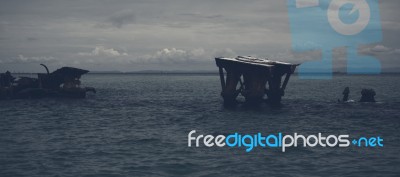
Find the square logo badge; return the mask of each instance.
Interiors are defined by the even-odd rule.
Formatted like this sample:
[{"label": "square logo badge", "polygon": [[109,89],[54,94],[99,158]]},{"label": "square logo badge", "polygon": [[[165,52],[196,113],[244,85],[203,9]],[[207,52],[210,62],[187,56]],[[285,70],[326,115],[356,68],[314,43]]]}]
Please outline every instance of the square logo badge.
[{"label": "square logo badge", "polygon": [[[362,56],[358,54],[358,46],[382,41],[382,30],[381,26],[378,0],[287,0],[287,5],[288,9],[292,42],[292,50],[296,52],[317,51],[321,51],[322,55],[322,60],[305,62],[299,68],[299,75],[301,79],[332,79],[333,66],[332,62],[333,58],[332,53],[333,49],[339,47],[346,47],[347,51],[347,74],[379,74],[381,71],[381,65],[378,59],[371,56]],[[322,75],[316,75],[316,73],[325,73]]]}]

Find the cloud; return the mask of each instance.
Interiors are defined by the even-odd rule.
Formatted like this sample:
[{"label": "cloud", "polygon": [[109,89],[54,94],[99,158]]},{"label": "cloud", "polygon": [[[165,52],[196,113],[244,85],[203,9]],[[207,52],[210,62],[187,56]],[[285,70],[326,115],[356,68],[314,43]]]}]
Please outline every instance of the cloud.
[{"label": "cloud", "polygon": [[18,61],[25,62],[46,62],[55,61],[56,59],[55,57],[49,56],[30,57],[26,57],[22,55],[19,55],[17,58]]},{"label": "cloud", "polygon": [[[185,62],[188,69],[203,66],[208,69],[215,69],[213,57],[230,56],[236,56],[235,51],[240,55],[265,56],[277,54],[276,58],[280,60],[297,62],[320,59],[321,55],[305,54],[301,57],[293,56],[289,53],[276,54],[292,47],[291,43],[290,22],[288,17],[286,1],[267,1],[255,0],[250,3],[248,1],[226,0],[217,1],[175,0],[168,1],[158,0],[112,1],[107,0],[95,1],[64,1],[43,0],[39,1],[27,1],[23,3],[16,1],[2,1],[0,21],[0,59],[8,61],[22,53],[25,58],[36,56],[54,56],[66,66],[76,61],[95,70],[107,70],[111,68],[117,70],[129,70],[135,67],[140,70],[144,65],[149,69],[155,68],[168,70],[176,66],[163,64],[175,60]],[[400,46],[400,36],[397,32],[400,28],[399,7],[400,1],[380,1],[381,9],[381,17],[384,37],[382,43],[393,48],[389,57],[382,52],[374,52],[381,55],[383,67],[399,63],[397,59],[399,55],[395,54]],[[22,62],[19,66],[28,72],[36,69]],[[147,59],[153,63],[140,64]],[[106,45],[102,48],[94,49],[100,45]],[[312,0],[302,0],[308,4]],[[225,50],[225,48],[233,49],[233,51]],[[389,62],[387,58],[394,58]]]},{"label": "cloud", "polygon": [[75,60],[71,61],[73,65],[90,64],[107,64],[122,65],[126,67],[132,64],[146,64],[158,66],[167,66],[168,64],[185,65],[208,64],[212,63],[215,57],[235,57],[236,53],[231,49],[228,48],[224,49],[211,49],[207,50],[203,48],[184,49],[176,48],[164,48],[154,52],[140,55],[130,55],[124,52],[119,51],[112,48],[107,48],[103,46],[97,46],[90,52],[83,52],[79,53],[75,56]]},{"label": "cloud", "polygon": [[368,55],[377,55],[388,54],[399,53],[400,49],[396,49],[384,46],[385,45],[375,45],[377,46],[367,47],[360,49],[360,53]]},{"label": "cloud", "polygon": [[381,24],[382,24],[382,28],[385,30],[391,30],[395,31],[400,30],[400,24],[399,22],[391,21],[382,21]]},{"label": "cloud", "polygon": [[129,10],[122,10],[124,11],[120,11],[112,15],[107,21],[108,22],[115,27],[120,28],[127,24],[133,24],[135,21],[135,15],[133,11]]},{"label": "cloud", "polygon": [[318,0],[297,0],[296,3],[296,8],[299,8],[312,7],[320,5],[318,4]]},{"label": "cloud", "polygon": [[205,62],[209,62],[215,57],[232,57],[236,56],[236,54],[232,49],[226,48],[228,49],[223,49],[211,51],[207,51],[203,48],[199,48],[188,50],[173,48],[165,48],[163,49],[158,51],[151,55],[147,55],[140,57],[139,61],[143,62],[158,63],[186,63]]},{"label": "cloud", "polygon": [[78,55],[83,56],[97,56],[110,57],[114,57],[127,56],[129,55],[125,52],[121,52],[112,48],[107,48],[103,46],[97,46],[90,52],[86,53],[84,52],[78,53]]},{"label": "cloud", "polygon": [[11,58],[4,60],[0,60],[0,63],[50,63],[58,60],[54,57],[50,56],[39,56],[27,57],[21,54],[16,57]]},{"label": "cloud", "polygon": [[227,48],[223,49],[217,50],[213,52],[213,57],[235,57],[237,56],[236,52],[229,48]]},{"label": "cloud", "polygon": [[376,52],[387,52],[393,50],[390,48],[386,47],[382,45],[376,45],[375,47],[371,48],[371,51]]},{"label": "cloud", "polygon": [[182,49],[170,48],[165,48],[161,50],[160,50],[155,53],[151,55],[146,55],[142,57],[141,61],[149,62],[174,63],[184,62],[188,61],[192,61],[198,59],[204,59],[206,54],[205,50],[201,48],[191,50],[187,51]]}]

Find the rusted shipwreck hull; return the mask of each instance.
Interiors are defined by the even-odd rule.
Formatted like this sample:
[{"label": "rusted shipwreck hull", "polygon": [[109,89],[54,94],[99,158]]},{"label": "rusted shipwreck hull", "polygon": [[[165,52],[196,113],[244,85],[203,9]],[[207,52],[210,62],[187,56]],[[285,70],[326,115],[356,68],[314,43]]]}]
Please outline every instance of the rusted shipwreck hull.
[{"label": "rusted shipwreck hull", "polygon": [[[273,105],[279,105],[291,75],[299,64],[293,64],[259,58],[256,58],[248,56],[239,56],[235,58],[215,58],[216,64],[219,68],[219,72],[222,90],[221,95],[223,97],[225,105],[235,105],[237,102],[236,98],[240,94],[245,97],[246,104],[257,105],[265,101]],[[284,77],[283,84],[282,81],[283,76]]]},{"label": "rusted shipwreck hull", "polygon": [[12,76],[10,72],[7,72],[3,74],[0,74],[0,100],[5,99],[16,99],[39,98],[49,97],[72,98],[85,98],[87,92],[97,92],[94,88],[90,87],[80,88],[80,77],[90,71],[69,67],[63,67],[51,73],[50,74],[48,69],[45,65],[41,65],[46,68],[47,74],[39,73],[37,78],[21,77],[17,79]]}]

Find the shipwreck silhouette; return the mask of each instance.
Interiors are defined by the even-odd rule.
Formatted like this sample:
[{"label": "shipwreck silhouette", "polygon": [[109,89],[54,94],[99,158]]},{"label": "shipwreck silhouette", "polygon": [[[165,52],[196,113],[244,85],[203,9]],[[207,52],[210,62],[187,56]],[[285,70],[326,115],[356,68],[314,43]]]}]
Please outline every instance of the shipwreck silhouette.
[{"label": "shipwreck silhouette", "polygon": [[77,68],[69,67],[63,67],[51,73],[45,64],[40,64],[46,69],[47,73],[39,73],[38,78],[22,77],[17,78],[13,77],[9,71],[3,74],[0,74],[0,99],[17,99],[40,98],[49,97],[72,98],[85,98],[87,92],[91,92],[96,93],[96,90],[92,87],[80,88],[81,81],[80,80],[81,76],[89,72],[90,71]]},{"label": "shipwreck silhouette", "polygon": [[[284,96],[284,92],[291,76],[299,64],[293,64],[248,56],[239,56],[235,58],[215,58],[216,64],[219,68],[219,72],[222,90],[221,95],[223,97],[225,106],[235,106],[238,102],[236,99],[240,93],[244,97],[247,105],[257,105],[265,101],[273,105],[280,105],[282,96]],[[282,78],[285,77],[282,84]],[[265,95],[268,99],[264,99]],[[225,69],[226,74],[223,73]]]}]

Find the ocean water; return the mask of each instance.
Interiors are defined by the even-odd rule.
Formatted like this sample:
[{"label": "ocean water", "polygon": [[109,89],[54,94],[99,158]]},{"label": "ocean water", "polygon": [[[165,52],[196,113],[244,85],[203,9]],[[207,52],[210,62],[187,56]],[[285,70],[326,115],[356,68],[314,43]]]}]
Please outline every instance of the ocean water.
[{"label": "ocean water", "polygon": [[[0,101],[0,176],[27,176],[31,177],[54,176],[234,176],[400,176],[400,75],[362,76],[336,75],[333,80],[300,80],[295,76],[290,80],[283,102],[283,107],[278,109],[265,106],[255,109],[248,109],[240,106],[236,109],[225,109],[222,105],[220,82],[218,75],[172,75],[116,74],[88,74],[81,79],[83,84],[97,88],[97,95],[90,94],[85,100],[62,99],[22,100]],[[256,148],[247,154],[245,148],[187,147],[187,135],[192,129],[198,133],[217,135],[237,132],[245,134],[281,132],[285,134],[301,133],[307,135],[321,132],[325,135],[349,134],[353,136],[380,136],[384,138],[384,148],[337,148],[307,147],[289,148],[284,153],[278,148]],[[351,90],[350,99],[359,100],[361,88],[373,88],[377,93],[377,103],[363,103],[339,104],[336,100],[342,97],[341,93],[347,85]]]}]

